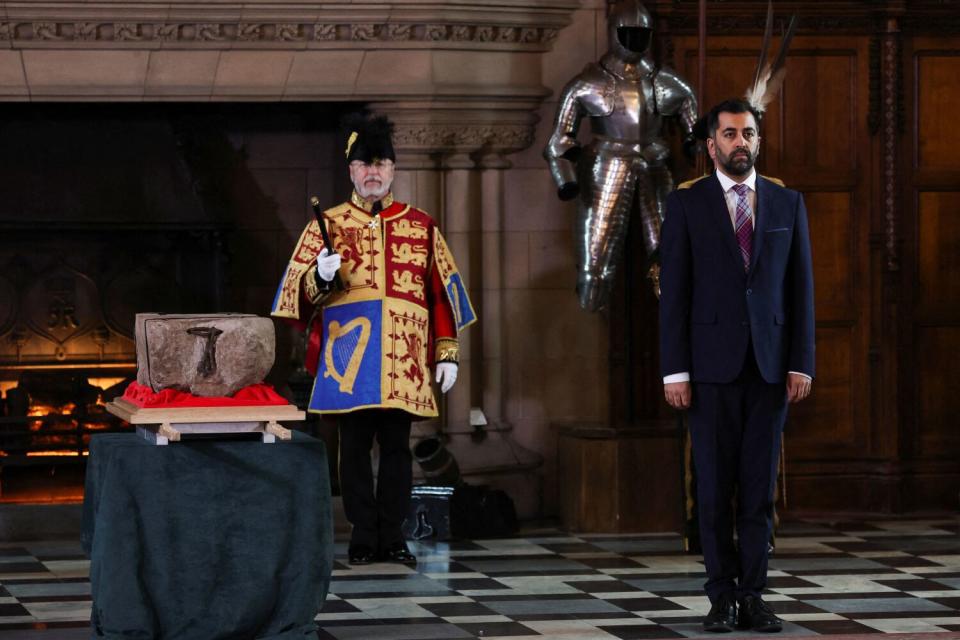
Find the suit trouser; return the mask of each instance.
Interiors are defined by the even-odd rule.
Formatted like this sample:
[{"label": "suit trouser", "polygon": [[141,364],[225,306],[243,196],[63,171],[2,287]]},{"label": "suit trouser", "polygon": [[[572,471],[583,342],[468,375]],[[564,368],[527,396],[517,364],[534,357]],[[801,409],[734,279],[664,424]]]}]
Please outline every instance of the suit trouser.
[{"label": "suit trouser", "polygon": [[[782,434],[786,413],[786,383],[767,384],[759,372],[752,348],[748,348],[744,366],[737,379],[727,384],[693,383],[692,405],[688,413],[697,480],[697,493],[701,540],[707,576],[705,591],[713,602],[722,593],[732,593],[738,598],[748,594],[759,595],[766,586],[768,545],[772,529],[774,489]],[[733,541],[736,528],[739,550]]]},{"label": "suit trouser", "polygon": [[[411,415],[399,410],[369,409],[344,414],[339,417],[340,451],[339,473],[341,489],[346,517],[352,525],[351,545],[365,545],[375,550],[384,549],[392,544],[403,541],[401,527],[408,509],[412,479],[412,457],[409,446]],[[379,445],[379,465],[375,492],[370,456],[375,436]]]}]

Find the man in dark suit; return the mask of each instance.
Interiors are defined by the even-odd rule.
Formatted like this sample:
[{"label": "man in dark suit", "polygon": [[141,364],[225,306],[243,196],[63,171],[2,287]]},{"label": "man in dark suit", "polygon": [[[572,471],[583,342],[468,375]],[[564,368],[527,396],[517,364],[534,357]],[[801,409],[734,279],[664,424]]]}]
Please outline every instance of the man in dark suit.
[{"label": "man in dark suit", "polygon": [[713,108],[707,117],[707,148],[717,172],[669,196],[661,237],[661,291],[660,326],[662,370],[666,401],[676,409],[687,409],[698,481],[700,534],[707,576],[705,590],[712,604],[703,626],[707,631],[731,631],[735,625],[759,631],[780,631],[783,623],[760,597],[766,583],[768,544],[772,528],[773,494],[787,403],[800,401],[809,394],[814,374],[814,289],[807,217],[802,195],[757,175],[754,169],[760,142],[757,112],[745,101],[729,100]]}]

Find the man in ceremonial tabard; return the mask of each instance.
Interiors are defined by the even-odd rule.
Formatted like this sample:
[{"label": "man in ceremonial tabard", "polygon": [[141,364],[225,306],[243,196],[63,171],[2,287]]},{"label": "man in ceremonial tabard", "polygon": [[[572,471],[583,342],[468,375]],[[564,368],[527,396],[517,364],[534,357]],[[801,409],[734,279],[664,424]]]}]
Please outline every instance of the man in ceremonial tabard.
[{"label": "man in ceremonial tabard", "polygon": [[[346,156],[354,189],[350,200],[323,212],[333,248],[325,247],[317,220],[309,223],[301,235],[276,294],[271,315],[310,322],[306,366],[316,377],[308,410],[339,416],[341,488],[346,515],[353,527],[348,554],[351,565],[378,561],[415,562],[403,539],[401,527],[407,511],[412,480],[412,461],[409,445],[411,421],[437,416],[437,403],[431,383],[431,367],[443,394],[450,390],[458,376],[458,333],[477,319],[450,250],[432,218],[415,207],[396,201],[391,194],[395,157],[391,139],[392,125],[385,117],[352,117],[347,122]],[[375,493],[370,454],[375,436],[381,449]]]}]

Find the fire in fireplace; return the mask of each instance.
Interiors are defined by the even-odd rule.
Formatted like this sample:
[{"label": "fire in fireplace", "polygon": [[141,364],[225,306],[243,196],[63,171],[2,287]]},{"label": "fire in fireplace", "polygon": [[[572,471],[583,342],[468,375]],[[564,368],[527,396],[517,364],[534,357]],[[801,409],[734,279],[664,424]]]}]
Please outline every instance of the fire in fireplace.
[{"label": "fire in fireplace", "polygon": [[92,433],[116,430],[120,426],[114,417],[105,411],[105,395],[109,400],[121,392],[127,377],[94,379],[101,384],[114,383],[105,389],[91,383],[88,376],[69,371],[57,372],[40,372],[26,371],[21,373],[16,385],[5,391],[5,415],[2,419],[3,428],[0,432],[0,457],[9,458],[19,456],[38,458],[53,456],[70,456],[79,457],[85,455]]},{"label": "fire in fireplace", "polygon": [[[307,190],[331,202],[336,188],[349,194],[349,184],[341,167],[342,155],[331,129],[346,108],[315,105],[32,104],[0,106],[4,150],[0,160],[0,324],[0,499],[48,500],[82,496],[85,450],[92,436],[121,426],[100,408],[135,373],[134,318],[137,312],[202,313],[229,310],[263,313],[268,308],[290,247],[308,214]],[[279,333],[278,354],[290,354],[293,331]],[[272,380],[284,384],[291,364],[281,357]]]},{"label": "fire in fireplace", "polygon": [[96,377],[79,370],[66,369],[59,371],[21,371],[17,382],[0,383],[3,392],[3,411],[0,417],[0,502],[78,500],[82,495],[82,474],[91,436],[95,434],[130,430],[129,426],[105,411],[105,402],[120,394],[131,377]]}]

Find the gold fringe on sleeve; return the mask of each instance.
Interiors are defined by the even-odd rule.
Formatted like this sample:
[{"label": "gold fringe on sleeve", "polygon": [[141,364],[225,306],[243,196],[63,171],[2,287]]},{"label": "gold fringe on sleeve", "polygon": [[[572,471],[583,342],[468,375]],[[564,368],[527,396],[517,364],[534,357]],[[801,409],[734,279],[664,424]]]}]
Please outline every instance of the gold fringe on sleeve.
[{"label": "gold fringe on sleeve", "polygon": [[448,362],[459,363],[459,345],[458,340],[451,338],[438,338],[435,342],[435,362]]},{"label": "gold fringe on sleeve", "polygon": [[332,286],[320,287],[317,283],[317,278],[315,272],[316,267],[314,262],[314,266],[303,275],[303,287],[307,298],[312,304],[317,305],[327,298],[333,290]]}]

